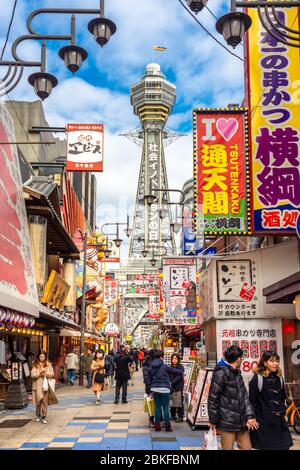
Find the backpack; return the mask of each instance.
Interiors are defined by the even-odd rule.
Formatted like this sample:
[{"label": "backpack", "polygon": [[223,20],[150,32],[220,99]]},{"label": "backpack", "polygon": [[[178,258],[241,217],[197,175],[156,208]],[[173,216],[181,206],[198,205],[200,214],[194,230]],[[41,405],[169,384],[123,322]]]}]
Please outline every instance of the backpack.
[{"label": "backpack", "polygon": [[[257,373],[258,381],[258,388],[259,392],[261,392],[263,387],[263,379],[262,375],[258,374]],[[278,378],[280,378],[281,386],[282,389],[284,386],[284,381],[282,376]]]}]

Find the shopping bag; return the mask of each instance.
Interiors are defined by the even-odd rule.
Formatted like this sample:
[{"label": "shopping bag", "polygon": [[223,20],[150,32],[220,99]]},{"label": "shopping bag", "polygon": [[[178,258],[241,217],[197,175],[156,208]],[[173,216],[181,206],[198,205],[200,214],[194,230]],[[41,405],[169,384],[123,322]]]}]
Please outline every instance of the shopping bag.
[{"label": "shopping bag", "polygon": [[52,390],[53,391],[55,392],[55,387],[56,383],[55,379],[48,379],[48,385]]},{"label": "shopping bag", "polygon": [[148,413],[148,405],[147,400],[147,396],[145,393],[144,398],[144,412],[147,413]]},{"label": "shopping bag", "polygon": [[155,404],[154,400],[151,396],[149,397],[148,395],[147,399],[147,403],[149,416],[154,416],[155,412]]},{"label": "shopping bag", "polygon": [[205,433],[204,450],[218,450],[218,444],[217,439],[216,430],[211,428],[208,433]]},{"label": "shopping bag", "polygon": [[49,388],[48,384],[48,380],[46,376],[45,376],[43,380],[43,385],[42,387],[44,392],[47,392],[48,390],[48,386]]}]

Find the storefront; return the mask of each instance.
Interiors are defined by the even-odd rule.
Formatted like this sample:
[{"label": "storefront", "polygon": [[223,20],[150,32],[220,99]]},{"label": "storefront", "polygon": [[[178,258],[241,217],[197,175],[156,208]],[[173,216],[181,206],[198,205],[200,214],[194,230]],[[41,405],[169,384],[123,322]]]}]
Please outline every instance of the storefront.
[{"label": "storefront", "polygon": [[[294,318],[282,320],[283,356],[284,360],[285,378],[288,383],[298,385],[297,399],[300,399],[300,316],[300,273],[299,271],[287,277],[271,285],[270,285],[263,290],[263,295],[266,296],[266,302],[269,304],[289,304],[294,308],[295,312]],[[295,391],[293,391],[293,395],[295,396]]]},{"label": "storefront", "polygon": [[209,266],[202,274],[200,280],[201,318],[203,324],[206,352],[215,352],[220,359],[228,347],[235,344],[241,347],[244,351],[243,374],[247,382],[252,376],[251,370],[257,364],[262,353],[270,349],[278,352],[282,359],[282,366],[287,381],[292,381],[299,377],[299,369],[294,373],[290,373],[294,366],[290,364],[293,353],[292,346],[296,347],[297,325],[293,304],[285,303],[282,297],[277,299],[278,303],[270,303],[266,297],[267,286],[277,285],[279,281],[291,272],[299,270],[299,257],[297,240],[266,248],[245,252],[238,253],[234,256],[228,256],[212,260]]}]

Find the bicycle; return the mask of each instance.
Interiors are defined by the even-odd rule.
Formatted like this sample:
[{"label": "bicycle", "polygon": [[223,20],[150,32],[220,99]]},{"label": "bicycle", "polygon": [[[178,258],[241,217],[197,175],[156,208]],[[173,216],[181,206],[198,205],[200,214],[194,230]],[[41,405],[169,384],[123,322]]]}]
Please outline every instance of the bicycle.
[{"label": "bicycle", "polygon": [[286,418],[297,434],[300,434],[300,409],[296,404],[291,391],[290,386],[287,382],[286,384],[288,389],[289,394],[287,399],[292,402],[289,406],[286,411]]}]

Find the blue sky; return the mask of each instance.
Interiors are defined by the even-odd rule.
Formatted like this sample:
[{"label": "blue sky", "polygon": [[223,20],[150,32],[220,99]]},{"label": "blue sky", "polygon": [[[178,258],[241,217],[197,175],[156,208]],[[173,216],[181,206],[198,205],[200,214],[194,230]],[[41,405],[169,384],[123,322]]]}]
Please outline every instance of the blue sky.
[{"label": "blue sky", "polygon": [[[192,108],[197,107],[215,107],[226,106],[229,102],[240,103],[243,97],[243,64],[223,49],[209,37],[181,6],[178,0],[106,0],[106,16],[114,21],[119,29],[104,48],[99,47],[87,29],[87,24],[95,15],[77,17],[77,43],[86,49],[89,55],[81,70],[74,77],[65,67],[56,51],[67,43],[48,42],[47,70],[57,76],[59,84],[44,105],[46,117],[50,125],[61,126],[69,122],[101,122],[105,124],[105,173],[98,176],[98,223],[106,222],[108,218],[121,218],[134,203],[140,159],[140,149],[118,135],[140,124],[133,114],[129,99],[130,86],[136,83],[143,74],[147,64],[152,61],[152,45],[157,44],[168,48],[166,53],[157,53],[156,58],[167,78],[177,85],[177,103],[167,125],[188,135],[166,149],[166,156],[170,187],[181,188],[185,181],[192,176]],[[9,60],[11,43],[18,36],[26,33],[26,18],[33,9],[55,7],[98,8],[99,0],[19,0],[8,46],[4,58]],[[65,15],[46,15],[34,20],[34,28],[42,33],[69,34],[69,17]],[[3,44],[14,0],[0,0],[0,44]],[[26,79],[31,69],[26,72],[17,89],[10,94],[11,98],[32,101],[37,99]],[[39,44],[31,41],[23,44],[19,49],[21,57],[32,60],[39,57]],[[230,0],[209,0],[208,5],[217,17],[230,9]],[[197,16],[209,30],[222,39],[215,31],[215,20],[206,9]],[[243,55],[242,47],[238,47],[236,53]]]}]

